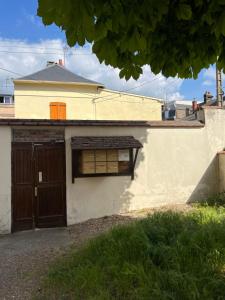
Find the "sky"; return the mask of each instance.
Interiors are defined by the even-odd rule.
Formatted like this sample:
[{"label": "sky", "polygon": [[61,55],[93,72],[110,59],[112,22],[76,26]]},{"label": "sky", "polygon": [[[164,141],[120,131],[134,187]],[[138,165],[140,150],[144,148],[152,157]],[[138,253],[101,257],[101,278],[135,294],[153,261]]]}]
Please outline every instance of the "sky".
[{"label": "sky", "polygon": [[143,71],[143,75],[136,81],[132,79],[128,81],[119,78],[119,70],[99,63],[97,57],[92,53],[90,43],[82,47],[69,48],[66,43],[65,34],[56,25],[44,26],[40,18],[36,16],[38,4],[38,0],[0,0],[1,7],[0,16],[0,89],[1,93],[9,93],[13,91],[13,84],[12,80],[21,76],[30,74],[44,68],[47,61],[57,61],[64,58],[64,52],[66,56],[65,67],[77,74],[104,84],[107,88],[161,98],[167,101],[174,100],[202,100],[205,90],[210,91],[215,96],[215,69],[212,65],[209,69],[202,70],[197,80],[189,79],[185,80],[177,78],[166,78],[160,74],[154,75],[148,66],[144,66]]}]

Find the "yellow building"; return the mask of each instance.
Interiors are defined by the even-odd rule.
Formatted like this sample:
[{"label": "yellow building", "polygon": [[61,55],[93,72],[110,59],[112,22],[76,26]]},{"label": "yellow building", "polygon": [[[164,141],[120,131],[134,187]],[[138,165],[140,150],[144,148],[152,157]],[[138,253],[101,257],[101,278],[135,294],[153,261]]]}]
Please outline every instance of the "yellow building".
[{"label": "yellow building", "polygon": [[15,118],[38,119],[50,119],[97,120],[161,120],[161,112],[162,100],[155,98],[132,94],[115,91],[107,89],[102,84],[86,79],[71,72],[61,65],[54,63],[42,70],[33,74],[14,80]]}]

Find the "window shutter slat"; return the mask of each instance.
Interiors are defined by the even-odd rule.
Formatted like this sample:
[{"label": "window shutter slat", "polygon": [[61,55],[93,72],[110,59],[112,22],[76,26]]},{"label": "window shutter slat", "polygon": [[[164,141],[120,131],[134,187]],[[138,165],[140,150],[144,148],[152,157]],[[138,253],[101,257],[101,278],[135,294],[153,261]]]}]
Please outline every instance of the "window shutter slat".
[{"label": "window shutter slat", "polygon": [[65,120],[66,118],[66,104],[61,102],[51,102],[50,105],[50,119],[58,119]]}]

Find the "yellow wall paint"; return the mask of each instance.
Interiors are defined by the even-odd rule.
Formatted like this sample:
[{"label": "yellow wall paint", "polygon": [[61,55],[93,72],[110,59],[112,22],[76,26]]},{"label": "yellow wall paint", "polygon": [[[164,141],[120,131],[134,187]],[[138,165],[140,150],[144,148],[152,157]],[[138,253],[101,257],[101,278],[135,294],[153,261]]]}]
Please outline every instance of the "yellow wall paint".
[{"label": "yellow wall paint", "polygon": [[67,106],[67,119],[116,120],[161,120],[161,108],[162,104],[158,99],[143,96],[139,96],[102,89],[99,89],[94,86],[84,86],[64,84],[34,83],[22,83],[15,81],[15,88],[14,92],[15,102],[15,118],[22,118],[50,119],[50,110],[49,106],[50,102],[64,102]]}]

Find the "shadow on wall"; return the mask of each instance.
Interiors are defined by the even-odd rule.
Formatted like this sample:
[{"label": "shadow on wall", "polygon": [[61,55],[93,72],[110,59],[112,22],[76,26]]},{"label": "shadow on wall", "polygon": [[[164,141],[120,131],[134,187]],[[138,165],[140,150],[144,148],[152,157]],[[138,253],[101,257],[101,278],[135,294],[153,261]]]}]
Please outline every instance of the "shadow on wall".
[{"label": "shadow on wall", "polygon": [[204,173],[200,180],[196,186],[188,200],[188,203],[193,203],[202,200],[204,200],[210,196],[217,194],[219,191],[219,184],[218,163],[218,158],[216,154],[215,156]]},{"label": "shadow on wall", "polygon": [[[151,190],[151,189],[146,190],[146,186],[145,182],[142,182],[147,175],[147,167],[148,169],[146,154],[144,150],[145,145],[147,142],[147,132],[146,128],[137,128],[131,133],[143,144],[143,148],[139,152],[136,164],[135,169],[141,168],[141,173],[146,175],[139,179],[137,172],[133,182],[129,176],[119,177],[119,184],[117,177],[103,178],[99,178],[92,184],[93,193],[95,193],[94,189],[101,189],[104,184],[105,188],[101,192],[102,200],[101,202],[103,206],[101,215],[107,215],[121,213],[136,209],[148,207],[157,206],[168,204],[185,203],[191,203],[206,199],[208,197],[217,193],[219,188],[218,171],[218,160],[216,154],[203,174],[200,180],[195,184],[194,183],[190,184],[189,176],[192,177],[194,173],[190,173],[186,180],[188,183],[183,187],[181,183],[176,186],[175,187],[171,176],[171,181],[168,177],[165,178],[165,171],[172,175],[166,166],[160,162],[155,161],[153,168],[157,167],[157,164],[163,166],[163,169],[157,170],[157,176],[165,179],[155,187],[156,183],[152,183],[152,189],[153,194],[148,194]],[[179,192],[183,189],[190,192],[180,193],[174,201],[174,203],[171,203],[171,190],[176,193],[176,188]],[[172,158],[176,159],[176,151],[173,151],[174,155]],[[173,189],[170,189],[169,185],[173,186]],[[195,172],[194,166],[193,164],[193,172]],[[157,152],[157,148],[153,150]],[[157,156],[155,159],[159,159]],[[86,199],[88,200],[88,195]],[[86,209],[91,209],[91,207]],[[91,211],[89,213],[91,216]]]},{"label": "shadow on wall", "polygon": [[[145,158],[144,152],[143,150],[147,141],[147,129],[145,128],[139,128],[134,130],[133,134],[135,138],[139,140],[143,146],[144,147],[140,149],[138,153],[137,160],[135,165],[134,174],[135,175],[133,181],[130,176],[128,177],[121,177],[121,181],[123,181],[123,185],[120,186],[120,192],[119,189],[118,192],[120,193],[115,193],[116,195],[120,194],[118,198],[114,197],[114,207],[113,209],[115,213],[120,212],[127,212],[132,209],[132,200],[135,196],[134,192],[132,191],[131,193],[131,186],[134,184],[138,177],[136,170],[139,168],[140,164],[144,162]],[[140,167],[144,169],[144,164]],[[118,185],[115,189],[115,190],[118,189]],[[134,151],[134,157],[135,155],[135,149]],[[113,193],[114,189],[112,192]]]},{"label": "shadow on wall", "polygon": [[[132,209],[132,200],[134,197],[134,188],[132,186],[138,178],[136,173],[134,180],[131,180],[131,176],[121,176],[99,177],[76,178],[73,188],[77,191],[73,195],[74,201],[71,208],[74,211],[70,211],[72,220],[75,218],[76,220],[83,221],[88,219],[126,212]],[[121,128],[118,135],[132,135],[141,142],[144,148],[147,141],[147,127],[139,128],[133,128],[129,131],[125,128]],[[144,160],[144,152],[142,147],[139,151],[135,167],[135,171]],[[111,131],[109,135],[114,135],[117,133]],[[100,135],[104,135],[104,130],[102,130]]]},{"label": "shadow on wall", "polygon": [[[142,143],[143,147],[139,152],[135,168],[135,179],[132,181],[130,176],[84,178],[76,179],[75,183],[73,196],[74,200],[71,206],[71,223],[78,220],[82,221],[93,218],[126,212],[133,210],[171,204],[192,203],[206,198],[217,193],[219,187],[217,154],[212,159],[203,157],[200,150],[198,153],[199,162],[190,152],[192,149],[191,141],[195,139],[195,132],[185,131],[181,130],[178,135],[173,135],[174,131],[170,131],[170,137],[167,131],[163,132],[159,131],[149,134],[148,128],[142,127],[136,128],[119,128],[119,135],[132,135]],[[118,134],[115,128],[110,130],[110,135],[114,135]],[[103,128],[97,134],[104,135],[107,131]],[[190,139],[185,144],[186,137]],[[167,141],[171,142],[167,145]]]}]

